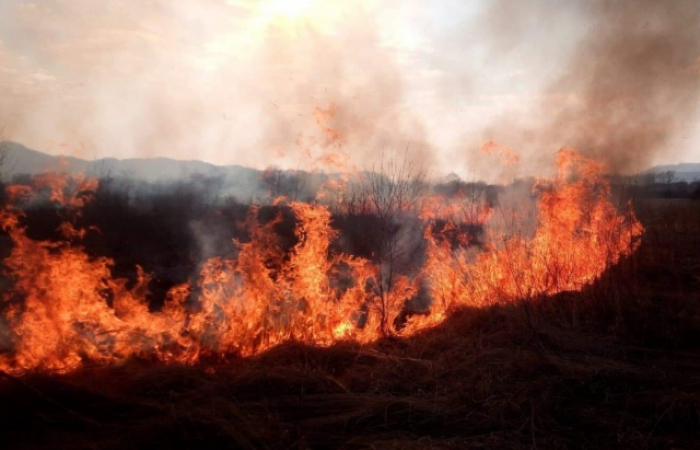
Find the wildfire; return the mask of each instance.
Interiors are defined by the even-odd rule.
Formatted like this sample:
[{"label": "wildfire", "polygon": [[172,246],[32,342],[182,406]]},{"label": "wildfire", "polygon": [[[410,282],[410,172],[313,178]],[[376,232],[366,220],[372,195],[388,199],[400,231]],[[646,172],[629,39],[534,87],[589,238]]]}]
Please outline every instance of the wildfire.
[{"label": "wildfire", "polygon": [[[5,295],[2,312],[12,331],[12,351],[0,356],[0,369],[18,374],[33,370],[68,371],[86,363],[109,364],[144,356],[167,362],[193,363],[206,356],[251,355],[290,340],[316,345],[330,345],[343,339],[366,343],[389,333],[408,335],[441,322],[452,309],[461,305],[484,306],[501,302],[522,301],[567,290],[577,290],[594,280],[607,268],[636,249],[643,229],[630,210],[622,213],[611,202],[610,186],[601,174],[599,165],[569,149],[559,152],[557,176],[537,182],[538,222],[534,235],[504,234],[489,229],[495,207],[481,197],[467,194],[447,198],[431,195],[424,198],[414,217],[422,223],[426,250],[424,263],[418,274],[398,273],[389,284],[379,279],[380,263],[344,254],[332,254],[330,245],[339,233],[331,227],[331,212],[326,205],[297,202],[288,205],[296,219],[296,245],[286,253],[275,231],[276,220],[261,226],[254,206],[244,224],[251,239],[235,243],[239,250],[236,259],[213,258],[204,262],[196,282],[173,287],[167,294],[163,309],[151,312],[147,302],[149,275],[139,268],[137,284],[128,289],[126,280],[112,278],[113,261],[106,257],[90,258],[80,242],[88,231],[75,227],[82,206],[92,198],[98,186],[96,180],[48,175],[35,178],[33,185],[16,185],[7,187],[8,203],[0,215],[0,224],[12,239],[13,249],[3,263],[15,286]],[[60,230],[65,239],[58,242],[34,240],[26,235],[23,206],[42,193],[59,207],[65,220]],[[428,314],[410,314],[411,302],[426,292],[431,301]],[[478,247],[471,244],[470,228],[464,224],[482,227],[486,233]]]},{"label": "wildfire", "polygon": [[508,166],[516,164],[520,161],[520,157],[512,148],[503,146],[499,146],[495,141],[489,141],[481,146],[481,151],[487,154],[498,154],[500,160],[503,165]]}]

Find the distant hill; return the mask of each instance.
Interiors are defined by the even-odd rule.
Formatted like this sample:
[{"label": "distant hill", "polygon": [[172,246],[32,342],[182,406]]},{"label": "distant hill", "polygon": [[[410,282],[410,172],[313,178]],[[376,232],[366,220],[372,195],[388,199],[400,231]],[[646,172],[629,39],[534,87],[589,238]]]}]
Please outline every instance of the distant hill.
[{"label": "distant hill", "polygon": [[[222,190],[221,194],[231,194],[243,199],[264,195],[268,193],[263,180],[263,171],[236,165],[219,166],[196,160],[185,161],[166,158],[140,158],[128,159],[104,158],[90,161],[69,156],[54,156],[28,148],[18,143],[7,141],[0,143],[4,156],[0,173],[6,179],[18,174],[35,174],[51,171],[61,173],[80,173],[101,178],[113,178],[152,183],[170,183],[182,181],[187,182],[195,176],[202,178],[215,178],[221,180]],[[306,190],[316,187],[327,176],[320,174],[306,174]],[[282,177],[290,177],[291,172],[283,172]]]},{"label": "distant hill", "polygon": [[112,176],[129,178],[152,182],[168,181],[188,179],[195,173],[206,177],[228,176],[247,178],[258,178],[261,171],[236,165],[226,166],[219,166],[195,160],[183,161],[166,158],[142,158],[128,159],[104,158],[90,161],[69,156],[55,156],[33,150],[14,142],[3,142],[2,146],[5,153],[2,170],[6,174],[34,174],[49,171],[54,171],[64,173],[82,173],[100,177]]},{"label": "distant hill", "polygon": [[[270,194],[264,180],[266,176],[263,171],[236,165],[219,166],[196,160],[185,161],[166,158],[139,158],[127,159],[105,158],[90,161],[70,156],[55,156],[28,148],[18,143],[7,141],[0,143],[5,156],[0,173],[4,178],[19,174],[35,174],[51,171],[63,173],[81,173],[101,178],[109,177],[151,183],[168,183],[192,180],[193,176],[220,179],[222,184],[222,194],[231,194],[243,199]],[[658,174],[666,172],[674,172],[673,181],[684,181],[691,182],[700,180],[700,163],[683,163],[681,164],[656,166],[644,172]],[[315,189],[331,175],[300,172],[304,177],[302,189],[309,194],[316,193]],[[294,171],[282,171],[278,174],[271,174],[272,178],[278,177],[278,181],[283,192],[289,188]],[[458,179],[457,175],[451,174],[445,180]]]},{"label": "distant hill", "polygon": [[[346,175],[341,173],[308,172],[301,170],[260,170],[238,165],[226,165],[220,166],[197,160],[177,160],[169,158],[136,158],[128,159],[106,158],[87,160],[70,156],[56,156],[28,148],[16,142],[6,141],[0,143],[0,150],[4,156],[0,169],[0,176],[5,181],[16,175],[27,174],[31,175],[48,172],[67,173],[80,173],[101,179],[110,178],[125,186],[137,183],[150,184],[143,189],[157,189],[159,184],[168,184],[206,179],[215,180],[214,184],[219,189],[216,195],[232,195],[241,200],[260,200],[281,195],[298,199],[312,200],[329,180],[350,182]],[[365,172],[355,174],[357,183]]]},{"label": "distant hill", "polygon": [[681,164],[669,165],[662,165],[656,166],[645,172],[650,173],[656,173],[656,174],[668,172],[673,172],[675,175],[672,181],[685,181],[687,182],[700,181],[700,163],[679,163]]}]

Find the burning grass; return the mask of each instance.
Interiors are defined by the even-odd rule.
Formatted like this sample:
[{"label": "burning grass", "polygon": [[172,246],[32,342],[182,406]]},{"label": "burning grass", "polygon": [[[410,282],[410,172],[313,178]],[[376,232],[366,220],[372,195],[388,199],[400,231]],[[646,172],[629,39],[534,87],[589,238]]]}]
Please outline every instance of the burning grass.
[{"label": "burning grass", "polygon": [[[250,215],[234,259],[210,259],[203,264],[199,286],[177,285],[160,309],[149,308],[144,296],[149,284],[144,270],[133,283],[113,279],[108,260],[82,252],[79,221],[65,208],[68,234],[58,242],[29,239],[21,226],[23,218],[18,210],[6,211],[15,251],[26,245],[16,262],[34,270],[12,293],[37,294],[54,319],[71,319],[68,330],[52,325],[63,334],[47,340],[49,351],[20,371],[21,352],[14,348],[0,378],[0,397],[6,406],[1,418],[4,443],[9,448],[364,448],[696,448],[700,407],[700,351],[695,338],[700,330],[700,254],[700,218],[696,202],[640,201],[634,206],[646,230],[642,243],[634,239],[641,230],[635,215],[612,214],[608,186],[600,179],[572,173],[545,184],[539,210],[553,214],[526,240],[499,242],[487,236],[484,247],[490,262],[458,257],[460,242],[467,242],[474,253],[480,248],[450,234],[432,235],[430,222],[424,230],[428,250],[418,278],[402,272],[404,294],[442,271],[452,283],[429,295],[445,313],[411,317],[406,327],[384,336],[379,319],[365,323],[372,338],[357,338],[351,333],[364,333],[352,311],[380,314],[380,304],[363,306],[364,296],[345,311],[342,303],[315,304],[327,295],[338,300],[338,275],[354,277],[374,261],[330,252],[330,213],[319,205],[292,204],[297,241],[282,242],[275,232],[278,219],[262,222]],[[530,262],[499,282],[484,283],[499,300],[470,305],[459,296],[474,297],[474,286],[460,284],[459,274],[520,255],[508,250],[521,245]],[[38,290],[36,280],[55,281],[40,269],[56,259],[56,273],[100,280],[89,289],[66,292],[94,307],[94,292],[104,292],[100,307],[74,324],[78,311],[64,303],[64,291]],[[267,300],[258,322],[277,317],[274,339],[245,324],[234,303],[228,312],[220,299],[239,298],[233,287]],[[279,292],[307,292],[294,300],[315,312],[321,310],[324,323],[308,322],[308,315],[283,320]],[[319,329],[350,313],[354,328],[341,339],[324,340]],[[253,352],[229,351],[225,344],[231,335],[239,341],[242,328],[257,346]],[[570,227],[579,231],[553,240],[551,249],[567,249],[562,257],[539,251],[540,241]],[[580,277],[570,257],[584,262],[613,254],[614,258]],[[123,341],[109,336],[107,351],[93,344],[115,328],[128,327]],[[535,282],[528,295],[513,295],[508,281]],[[563,195],[576,197],[579,206],[569,209],[560,203]],[[223,317],[237,320],[218,331],[210,327]],[[558,271],[537,272],[538,258]],[[210,303],[188,304],[193,295],[214,300]],[[405,296],[387,304],[397,314]],[[341,292],[365,292],[362,282]],[[580,252],[568,250],[579,240],[587,244]],[[24,333],[21,339],[48,339],[40,334]],[[24,298],[7,297],[9,305],[20,305]],[[60,364],[51,367],[47,362],[58,353]],[[600,250],[595,241],[613,235]],[[114,350],[135,342],[138,350]],[[605,223],[615,226],[604,232],[598,226]],[[258,270],[269,271],[257,281]],[[450,229],[447,221],[439,229]]]},{"label": "burning grass", "polygon": [[[86,363],[112,364],[133,357],[155,358],[165,362],[193,363],[203,357],[248,356],[289,341],[326,346],[345,340],[362,343],[393,335],[409,336],[443,321],[450,311],[465,305],[483,307],[499,303],[527,302],[536,297],[581,289],[595,280],[607,268],[635,251],[642,228],[631,210],[621,210],[611,205],[609,184],[601,175],[601,166],[571,150],[562,150],[557,157],[558,176],[537,182],[539,221],[532,237],[519,234],[488,234],[478,253],[469,245],[470,237],[455,216],[457,210],[467,211],[475,206],[458,199],[436,206],[432,198],[408,197],[417,191],[415,182],[374,183],[366,202],[379,220],[377,258],[369,259],[330,251],[331,242],[340,234],[331,227],[332,212],[324,204],[292,202],[288,205],[296,221],[293,246],[286,250],[274,228],[283,220],[278,217],[262,225],[258,219],[259,207],[252,207],[242,226],[247,232],[248,241],[234,241],[238,253],[233,260],[215,256],[203,262],[197,279],[171,288],[160,311],[150,311],[147,298],[150,275],[139,267],[136,285],[127,287],[127,280],[111,277],[112,260],[104,256],[91,258],[81,243],[89,229],[75,226],[84,206],[95,193],[96,181],[44,175],[32,185],[14,185],[7,187],[8,203],[0,219],[14,246],[4,262],[14,283],[4,311],[13,336],[13,350],[0,361],[3,370],[18,374],[34,370],[66,372]],[[27,236],[23,206],[45,190],[51,202],[59,206],[65,220],[59,226],[58,242],[36,240]],[[401,271],[397,262],[401,257],[400,243],[389,230],[404,221],[418,220],[426,244],[424,263],[417,273]],[[483,227],[490,216],[490,205],[483,205],[475,220]],[[420,217],[412,217],[411,201],[432,204],[418,209]],[[418,305],[421,296],[429,301]]]},{"label": "burning grass", "polygon": [[439,326],[412,338],[383,340],[371,345],[341,344],[327,348],[288,343],[255,357],[193,366],[151,364],[135,360],[118,367],[85,367],[64,376],[37,375],[0,381],[2,399],[8,404],[2,421],[5,443],[11,448],[145,448],[150,446],[186,448],[441,448],[637,448],[694,448],[698,443],[696,431],[700,397],[697,375],[700,364],[697,348],[681,350],[643,347],[628,337],[581,328],[574,330],[544,322],[534,335],[517,305],[505,305],[480,310],[462,309]]}]

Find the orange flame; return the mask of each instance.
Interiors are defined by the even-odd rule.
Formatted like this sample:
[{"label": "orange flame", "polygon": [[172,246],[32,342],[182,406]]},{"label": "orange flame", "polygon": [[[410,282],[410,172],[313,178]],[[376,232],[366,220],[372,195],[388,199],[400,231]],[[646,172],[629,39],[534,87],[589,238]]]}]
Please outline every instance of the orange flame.
[{"label": "orange flame", "polygon": [[487,154],[499,153],[498,154],[502,165],[506,166],[514,165],[520,162],[520,157],[512,148],[504,146],[499,146],[495,141],[491,140],[483,144],[481,148],[481,151]]},{"label": "orange flame", "polygon": [[[469,223],[488,227],[494,209],[465,194],[449,200],[431,197],[424,199],[421,215],[427,247],[425,264],[417,276],[399,275],[392,286],[376,286],[372,275],[378,272],[370,261],[342,254],[330,254],[330,244],[339,234],[331,226],[331,213],[326,206],[297,202],[288,204],[297,220],[295,232],[298,244],[286,255],[274,230],[277,220],[261,225],[254,206],[244,224],[251,238],[246,242],[236,242],[238,253],[236,259],[213,258],[203,263],[196,287],[186,283],[172,288],[161,311],[150,311],[147,300],[149,276],[139,267],[137,284],[128,290],[126,280],[111,277],[112,260],[106,257],[90,258],[79,243],[87,231],[75,227],[73,219],[98,188],[97,181],[67,177],[43,176],[35,179],[35,186],[8,186],[9,203],[0,214],[0,223],[15,244],[4,263],[15,287],[5,297],[4,315],[12,330],[13,346],[11,354],[0,355],[0,369],[19,374],[32,370],[67,371],[88,363],[109,365],[133,357],[148,357],[167,362],[194,363],[204,356],[251,355],[290,340],[325,346],[343,340],[370,342],[391,330],[406,336],[441,322],[452,309],[461,305],[483,306],[579,289],[597,278],[605,269],[636,249],[643,229],[631,212],[621,213],[610,202],[610,186],[600,173],[600,165],[568,149],[558,154],[558,175],[537,183],[539,223],[533,237],[488,233],[480,251],[472,245],[462,224]],[[67,218],[61,230],[66,240],[58,243],[32,240],[26,234],[21,204],[46,189],[51,200],[62,204]],[[429,314],[408,315],[404,307],[425,287],[432,301]]]}]

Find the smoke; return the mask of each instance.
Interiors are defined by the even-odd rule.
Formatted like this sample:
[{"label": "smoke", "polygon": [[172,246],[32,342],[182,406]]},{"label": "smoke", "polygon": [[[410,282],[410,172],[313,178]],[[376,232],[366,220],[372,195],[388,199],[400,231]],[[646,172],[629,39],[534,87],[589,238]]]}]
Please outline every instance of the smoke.
[{"label": "smoke", "polygon": [[[246,166],[328,170],[369,168],[385,154],[406,154],[416,165],[431,166],[435,173],[471,174],[481,180],[534,174],[550,166],[553,152],[563,146],[574,146],[590,156],[607,158],[612,171],[624,172],[643,168],[671,147],[693,120],[700,93],[700,3],[694,0],[492,1],[488,3],[359,0],[355,2],[258,0],[154,0],[142,2],[72,0],[0,1],[0,126],[8,137],[35,149],[87,158],[114,156],[122,158],[164,156]],[[521,162],[502,168],[497,157],[478,150],[490,139],[519,153]]]},{"label": "smoke", "polygon": [[[583,38],[574,46],[562,72],[552,79],[535,107],[522,114],[512,111],[499,117],[483,130],[482,137],[523,149],[526,154],[522,159],[532,166],[542,166],[555,150],[563,146],[575,147],[586,155],[608,162],[607,170],[618,174],[642,169],[653,163],[660,152],[675,151],[670,148],[676,136],[692,125],[700,94],[700,2],[693,0],[678,0],[662,2],[653,0],[600,1],[569,4],[564,12],[557,10],[560,2],[497,2],[488,13],[499,19],[494,22],[499,30],[510,30],[492,43],[495,54],[504,54],[536,26],[548,32],[564,14],[576,14],[583,27]],[[555,40],[557,35],[552,33],[546,39]]]},{"label": "smoke", "polygon": [[[35,4],[17,0],[0,4],[0,64],[11,69],[0,71],[0,124],[5,124],[9,137],[34,148],[86,158],[107,156],[128,157],[170,156],[179,159],[201,159],[221,164],[232,163],[262,168],[272,164],[301,169],[337,169],[323,164],[329,153],[342,151],[349,156],[348,164],[362,168],[383,151],[408,148],[412,159],[428,163],[432,153],[420,121],[403,111],[405,85],[398,54],[388,45],[391,23],[381,17],[384,11],[369,0],[339,4],[322,0],[305,2],[314,7],[305,12],[303,2],[212,0],[194,3],[181,0],[160,0],[144,2],[50,0]],[[316,110],[334,111],[319,123]],[[326,133],[335,133],[339,139],[328,141]]]},{"label": "smoke", "polygon": [[[275,149],[281,155],[312,163],[307,168],[337,169],[366,168],[382,153],[407,148],[409,158],[419,163],[430,163],[432,151],[420,120],[401,109],[405,99],[404,74],[395,54],[383,46],[379,33],[380,25],[366,12],[356,12],[343,23],[343,32],[331,40],[313,28],[297,30],[274,29],[269,31],[260,62],[262,67],[273,67],[279,64],[288,70],[292,82],[281,84],[275,98],[284,99],[294,105],[313,105],[313,108],[285,111],[274,104],[265,120],[264,148]],[[338,151],[351,156],[349,162],[332,156]],[[277,83],[272,73],[264,85]]]}]

